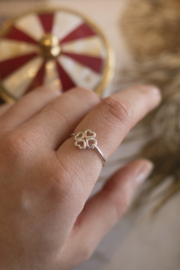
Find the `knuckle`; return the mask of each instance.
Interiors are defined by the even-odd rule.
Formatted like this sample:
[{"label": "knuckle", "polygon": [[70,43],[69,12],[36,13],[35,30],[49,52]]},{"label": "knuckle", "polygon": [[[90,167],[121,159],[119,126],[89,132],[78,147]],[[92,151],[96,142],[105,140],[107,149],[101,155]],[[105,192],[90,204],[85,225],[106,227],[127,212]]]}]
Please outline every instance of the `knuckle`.
[{"label": "knuckle", "polygon": [[130,103],[126,101],[123,99],[118,98],[114,96],[112,96],[103,100],[102,103],[104,107],[105,115],[108,120],[118,122],[120,121],[123,124],[128,124],[132,122],[133,114],[133,109]]},{"label": "knuckle", "polygon": [[4,149],[4,153],[7,158],[9,156],[10,158],[24,156],[22,157],[26,156],[29,151],[30,147],[31,149],[31,144],[29,136],[25,133],[19,132],[11,132],[13,133],[6,134],[2,141],[2,145]]},{"label": "knuckle", "polygon": [[56,102],[56,101],[49,104],[43,109],[42,114],[43,112],[45,116],[46,115],[48,111],[54,112],[52,113],[56,116],[54,117],[58,117],[60,122],[64,123],[69,127],[71,126],[71,122],[67,116],[66,114],[62,114],[60,109],[61,108],[57,106]]},{"label": "knuckle", "polygon": [[90,90],[84,89],[86,88],[79,87],[74,90],[77,92],[78,96],[79,96],[82,98],[82,96],[85,100],[91,104],[96,105],[98,103],[99,103],[100,100],[96,93]]}]

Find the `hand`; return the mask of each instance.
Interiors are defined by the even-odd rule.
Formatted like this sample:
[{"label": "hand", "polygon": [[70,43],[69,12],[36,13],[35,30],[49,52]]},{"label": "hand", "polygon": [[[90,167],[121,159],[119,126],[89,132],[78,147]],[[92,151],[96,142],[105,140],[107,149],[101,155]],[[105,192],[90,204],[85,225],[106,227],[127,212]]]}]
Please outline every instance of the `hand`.
[{"label": "hand", "polygon": [[161,99],[159,91],[154,86],[138,86],[119,93],[105,99],[100,102],[98,98],[93,92],[82,89],[74,89],[60,96],[56,90],[38,89],[31,92],[13,105],[3,105],[0,109],[0,158],[1,162],[0,169],[0,269],[7,270],[52,270],[69,269],[89,258],[99,242],[125,212],[129,205],[136,187],[148,176],[153,166],[149,161],[143,160],[135,161],[120,170],[107,182],[102,190],[87,202],[89,196],[97,180],[102,169],[102,161],[96,150],[81,150],[74,146],[74,138],[69,138],[71,133],[83,131],[90,129],[97,134],[98,145],[107,159],[117,148],[131,128],[144,116],[158,105]]}]

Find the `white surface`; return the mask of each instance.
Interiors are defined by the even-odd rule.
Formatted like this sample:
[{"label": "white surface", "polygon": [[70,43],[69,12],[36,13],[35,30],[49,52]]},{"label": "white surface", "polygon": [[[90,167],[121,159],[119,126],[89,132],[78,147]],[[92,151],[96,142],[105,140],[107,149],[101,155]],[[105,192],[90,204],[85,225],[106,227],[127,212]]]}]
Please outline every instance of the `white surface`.
[{"label": "white surface", "polygon": [[24,55],[25,54],[29,54],[34,52],[38,52],[39,50],[38,46],[30,44],[29,43],[27,47],[27,43],[23,42],[8,40],[2,39],[0,42],[0,61],[1,61],[18,56]]},{"label": "white surface", "polygon": [[[23,31],[29,35],[33,38],[37,40],[40,40],[44,33],[44,31],[39,19],[36,14],[31,14],[27,16],[26,15],[18,20],[16,24],[16,27]],[[14,2],[13,5],[15,4]]]},{"label": "white surface", "polygon": [[83,54],[93,56],[101,57],[105,58],[106,57],[106,53],[103,43],[99,37],[91,37],[89,38],[78,40],[64,44],[61,45],[63,51],[66,52],[81,54]]},{"label": "white surface", "polygon": [[61,55],[58,60],[62,66],[66,71],[75,83],[75,85],[79,86],[80,87],[84,87],[90,89],[95,89],[99,82],[100,83],[102,75],[94,72],[90,69],[80,64],[68,57]]},{"label": "white surface", "polygon": [[75,15],[67,13],[68,12],[57,12],[55,16],[53,29],[52,32],[55,35],[60,39],[62,39],[75,29],[83,23],[82,19]]}]

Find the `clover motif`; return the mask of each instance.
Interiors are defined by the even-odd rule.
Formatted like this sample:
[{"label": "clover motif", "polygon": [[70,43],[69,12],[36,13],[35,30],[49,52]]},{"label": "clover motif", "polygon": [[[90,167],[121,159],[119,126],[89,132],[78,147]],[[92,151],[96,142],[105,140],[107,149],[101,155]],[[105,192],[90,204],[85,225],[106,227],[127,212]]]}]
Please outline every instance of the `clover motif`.
[{"label": "clover motif", "polygon": [[97,147],[97,140],[95,139],[96,137],[96,133],[88,129],[84,132],[80,132],[76,134],[75,134],[74,138],[75,142],[75,146],[82,150],[85,150],[86,148],[93,149]]}]

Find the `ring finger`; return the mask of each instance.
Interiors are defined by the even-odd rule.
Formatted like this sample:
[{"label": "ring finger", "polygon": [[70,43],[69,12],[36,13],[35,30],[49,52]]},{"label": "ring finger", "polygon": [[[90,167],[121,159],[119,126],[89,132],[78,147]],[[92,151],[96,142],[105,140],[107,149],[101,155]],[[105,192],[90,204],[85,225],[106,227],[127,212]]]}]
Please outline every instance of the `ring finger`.
[{"label": "ring finger", "polygon": [[[88,129],[96,132],[97,136],[98,146],[102,151],[106,159],[109,158],[119,145],[132,127],[139,121],[149,112],[155,108],[159,103],[161,99],[160,91],[153,86],[136,86],[136,87],[128,89],[105,99],[89,113],[77,127],[74,133],[83,132]],[[58,160],[62,163],[62,167],[68,171],[74,181],[75,185],[74,190],[79,190],[80,186],[82,191],[79,197],[84,197],[83,202],[87,199],[99,175],[102,168],[102,161],[100,156],[93,150],[88,150],[82,151],[74,146],[74,142],[72,138],[70,138],[60,147],[57,153],[58,155]]]},{"label": "ring finger", "polygon": [[40,137],[44,147],[55,150],[59,147],[60,144],[64,142],[78,124],[93,107],[99,103],[99,99],[97,95],[91,91],[79,88],[75,88],[65,93],[55,100],[46,106],[37,114],[23,125],[20,128],[20,130],[24,129],[29,131],[33,135],[30,137],[36,136],[37,132],[39,137]]}]

